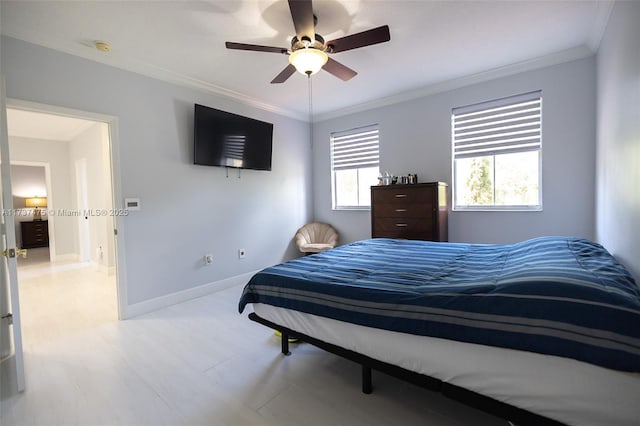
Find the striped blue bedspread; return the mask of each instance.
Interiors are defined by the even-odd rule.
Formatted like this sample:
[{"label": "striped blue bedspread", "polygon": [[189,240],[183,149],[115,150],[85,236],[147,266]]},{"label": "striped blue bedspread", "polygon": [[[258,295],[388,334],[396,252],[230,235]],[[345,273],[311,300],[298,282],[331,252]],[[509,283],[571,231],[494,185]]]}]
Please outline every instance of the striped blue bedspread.
[{"label": "striped blue bedspread", "polygon": [[446,243],[384,239],[365,240],[267,268],[253,276],[245,288],[239,303],[240,313],[248,303],[263,303],[366,326],[401,332],[567,357],[612,369],[640,372],[640,290],[627,270],[601,246],[584,238],[542,237],[509,245]]}]

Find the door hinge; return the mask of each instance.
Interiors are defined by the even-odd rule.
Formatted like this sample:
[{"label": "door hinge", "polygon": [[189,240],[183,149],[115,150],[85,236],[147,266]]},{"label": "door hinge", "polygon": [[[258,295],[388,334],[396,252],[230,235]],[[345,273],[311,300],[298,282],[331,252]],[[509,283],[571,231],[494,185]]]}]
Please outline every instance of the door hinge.
[{"label": "door hinge", "polygon": [[12,313],[7,313],[7,314],[1,317],[0,318],[1,319],[7,319],[9,325],[13,325],[13,317]]}]

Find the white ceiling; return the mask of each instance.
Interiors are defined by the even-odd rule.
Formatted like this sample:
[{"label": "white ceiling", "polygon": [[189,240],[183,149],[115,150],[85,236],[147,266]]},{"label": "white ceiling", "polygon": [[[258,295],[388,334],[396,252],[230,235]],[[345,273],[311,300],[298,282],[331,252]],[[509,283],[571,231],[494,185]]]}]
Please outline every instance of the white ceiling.
[{"label": "white ceiling", "polygon": [[[611,1],[526,1],[314,0],[314,11],[318,18],[316,31],[328,40],[387,24],[391,34],[391,42],[336,54],[331,56],[360,74],[345,83],[324,71],[312,77],[314,115],[316,119],[401,97],[409,97],[451,84],[459,84],[554,62],[588,56],[596,51],[612,6]],[[6,35],[161,79],[237,98],[254,105],[283,114],[303,119],[308,117],[308,89],[306,76],[296,74],[283,84],[271,85],[270,81],[288,64],[285,54],[226,50],[224,41],[287,47],[294,32],[287,1],[281,0],[121,1],[1,1],[1,32]],[[93,48],[94,40],[105,40],[112,44],[112,51],[106,54]]]},{"label": "white ceiling", "polygon": [[76,118],[8,108],[7,111],[7,127],[8,135],[12,137],[21,137],[41,140],[62,141],[70,141],[93,125],[96,122]]}]

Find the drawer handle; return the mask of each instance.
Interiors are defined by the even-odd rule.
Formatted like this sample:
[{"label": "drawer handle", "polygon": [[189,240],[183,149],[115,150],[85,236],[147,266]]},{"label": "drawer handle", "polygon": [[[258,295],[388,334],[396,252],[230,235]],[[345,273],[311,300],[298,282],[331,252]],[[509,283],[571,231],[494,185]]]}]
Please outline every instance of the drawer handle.
[{"label": "drawer handle", "polygon": [[395,197],[398,198],[404,198],[408,195],[404,194],[395,194]]},{"label": "drawer handle", "polygon": [[407,227],[408,225],[409,224],[403,223],[396,223],[396,227]]},{"label": "drawer handle", "polygon": [[395,212],[406,212],[407,210],[408,209],[397,208],[399,209],[395,209]]}]

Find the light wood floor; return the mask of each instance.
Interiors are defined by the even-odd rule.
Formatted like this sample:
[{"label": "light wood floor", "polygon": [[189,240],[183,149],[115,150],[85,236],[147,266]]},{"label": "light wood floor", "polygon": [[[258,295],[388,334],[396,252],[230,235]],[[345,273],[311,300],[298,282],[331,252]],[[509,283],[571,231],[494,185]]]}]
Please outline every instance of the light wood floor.
[{"label": "light wood floor", "polygon": [[[27,391],[2,401],[2,426],[19,425],[350,425],[507,425],[504,421],[374,371],[374,393],[366,396],[360,392],[360,370],[357,365],[306,344],[292,345],[293,356],[280,356],[278,339],[267,329],[238,314],[237,303],[242,287],[237,287],[124,321],[116,321],[115,283],[113,278],[90,267],[67,266],[53,269],[45,263],[38,266],[20,267],[20,282]],[[37,269],[48,269],[48,275],[41,275]]]}]

